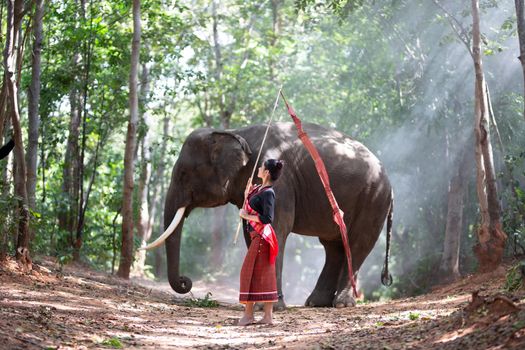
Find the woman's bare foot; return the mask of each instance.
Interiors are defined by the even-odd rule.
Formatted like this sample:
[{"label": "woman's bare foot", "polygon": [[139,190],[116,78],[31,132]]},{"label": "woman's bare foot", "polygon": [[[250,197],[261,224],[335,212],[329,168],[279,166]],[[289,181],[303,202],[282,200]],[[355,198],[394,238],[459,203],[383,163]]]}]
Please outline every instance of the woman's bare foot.
[{"label": "woman's bare foot", "polygon": [[254,323],[254,321],[255,321],[253,317],[248,317],[244,316],[238,321],[237,325],[240,326],[246,326]]},{"label": "woman's bare foot", "polygon": [[263,324],[272,325],[273,323],[273,322],[272,318],[263,317],[262,319],[257,322],[257,324]]}]

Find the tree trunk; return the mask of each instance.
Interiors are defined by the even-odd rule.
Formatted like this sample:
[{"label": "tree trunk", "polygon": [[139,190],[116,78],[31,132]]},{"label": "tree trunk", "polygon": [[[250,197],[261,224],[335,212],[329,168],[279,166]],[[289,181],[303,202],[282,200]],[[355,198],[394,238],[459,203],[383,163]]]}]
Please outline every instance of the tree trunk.
[{"label": "tree trunk", "polygon": [[118,218],[118,217],[121,213],[121,208],[119,208],[114,217],[112,223],[112,252],[112,257],[111,272],[112,276],[115,272],[115,267],[117,252],[117,233],[116,222]]},{"label": "tree trunk", "polygon": [[36,9],[33,22],[33,32],[34,38],[32,54],[32,71],[31,82],[28,94],[28,141],[27,164],[27,188],[29,207],[34,210],[36,207],[36,197],[37,169],[38,147],[39,130],[40,120],[39,113],[40,91],[41,59],[41,51],[43,36],[43,26],[44,4],[44,0],[35,0]]},{"label": "tree trunk", "polygon": [[[165,192],[165,174],[164,176],[165,168],[165,159],[161,156],[159,163],[156,167],[156,170],[153,184],[151,185],[153,188],[152,197],[153,201],[150,214],[150,227],[153,232],[153,222],[155,221],[159,222],[159,235],[163,233],[164,229],[163,217],[161,207],[164,202]],[[154,252],[155,276],[158,278],[165,275],[165,261],[163,258],[163,254],[164,250],[160,249],[155,249]],[[165,154],[167,150],[167,143],[170,127],[170,120],[168,116],[165,116],[163,122],[163,134],[160,152],[161,155]]]},{"label": "tree trunk", "polygon": [[2,145],[3,144],[4,130],[5,125],[9,118],[8,119],[6,107],[7,101],[7,83],[3,82],[0,93],[0,145]]},{"label": "tree trunk", "polygon": [[[138,205],[139,207],[137,221],[137,237],[139,240],[141,246],[145,246],[151,236],[151,232],[149,214],[148,191],[148,185],[151,169],[150,158],[148,141],[145,136],[141,144],[141,169],[138,186]],[[133,274],[141,277],[144,273],[144,269],[146,257],[146,250],[137,250],[135,253],[135,257],[133,265]]]},{"label": "tree trunk", "polygon": [[6,41],[4,53],[4,65],[5,69],[4,78],[4,84],[7,84],[7,90],[8,96],[7,105],[11,115],[11,120],[13,128],[13,136],[15,143],[14,154],[14,158],[16,166],[15,173],[15,194],[18,198],[18,234],[16,254],[17,260],[21,262],[25,268],[31,268],[31,260],[29,254],[29,215],[26,182],[26,169],[21,125],[20,120],[18,101],[18,92],[16,78],[16,53],[14,45],[18,40],[23,14],[24,4],[23,0],[8,0],[7,5],[7,28]]},{"label": "tree trunk", "polygon": [[460,244],[463,227],[463,212],[465,193],[465,182],[470,164],[471,151],[470,147],[465,147],[461,156],[457,159],[454,173],[449,183],[448,200],[447,219],[444,244],[444,249],[439,269],[439,276],[440,282],[445,283],[452,282],[460,278],[459,266],[460,248]]},{"label": "tree trunk", "polygon": [[[68,138],[64,161],[62,189],[63,203],[60,209],[58,217],[58,223],[60,229],[69,233],[69,243],[74,249],[74,259],[79,260],[78,250],[75,246],[76,239],[75,235],[78,224],[78,219],[80,195],[80,168],[81,164],[80,155],[80,145],[79,147],[82,102],[81,100],[82,92],[77,82],[82,80],[80,62],[81,62],[79,49],[75,48],[71,58],[71,65],[74,69],[76,75],[69,94],[70,110],[70,118]],[[84,21],[85,17],[85,0],[80,0],[79,13],[77,17],[79,21]]]},{"label": "tree trunk", "polygon": [[[517,17],[517,29],[519,41],[520,53],[519,59],[521,63],[524,81],[524,101],[525,99],[525,0],[515,0],[516,13]],[[523,116],[525,120],[525,103],[524,105],[524,109]]]},{"label": "tree trunk", "polygon": [[[73,257],[75,261],[80,261],[80,250],[82,246],[83,242],[83,231],[85,224],[85,216],[88,205],[91,192],[96,177],[98,164],[99,153],[100,149],[104,142],[106,132],[101,130],[102,135],[100,135],[96,146],[94,155],[92,163],[93,167],[90,180],[85,195],[82,189],[81,193],[82,193],[78,217],[78,225],[76,231],[76,240],[75,238]],[[100,128],[102,128],[102,123],[101,121]]]},{"label": "tree trunk", "polygon": [[[166,154],[167,148],[167,141],[169,134],[169,127],[170,121],[169,117],[165,116],[163,120],[163,130],[162,141],[160,147],[159,153],[161,156],[157,165],[156,163],[156,169],[155,174],[151,174],[153,179],[149,186],[152,190],[151,199],[152,197],[152,203],[151,203],[149,216],[150,220],[150,224],[149,226],[152,231],[153,227],[153,223],[155,222],[157,214],[160,210],[159,209],[163,202],[164,193],[165,163],[165,159],[162,155]],[[161,223],[162,228],[165,226]],[[161,217],[161,221],[162,221],[162,214]]]},{"label": "tree trunk", "polygon": [[139,62],[141,30],[140,9],[140,0],[133,0],[133,34],[131,56],[130,85],[130,93],[129,97],[130,111],[130,116],[126,139],[124,162],[124,182],[123,193],[122,216],[122,236],[121,257],[118,270],[117,275],[123,278],[129,278],[130,270],[133,257],[133,192],[134,184],[133,175],[134,169],[133,158],[136,142],[136,134],[138,119],[138,99],[137,86]]},{"label": "tree trunk", "polygon": [[214,51],[215,59],[215,82],[219,91],[218,99],[220,122],[222,129],[228,129],[230,125],[231,112],[226,106],[226,94],[222,90],[221,85],[223,66],[221,49],[219,41],[218,26],[219,22],[219,18],[217,12],[217,1],[213,0],[212,5],[212,14],[213,24],[212,22],[213,34]]},{"label": "tree trunk", "polygon": [[74,180],[78,178],[79,158],[79,145],[78,143],[80,130],[79,97],[79,93],[75,86],[69,94],[70,110],[70,119],[67,143],[64,159],[62,185],[63,205],[60,210],[58,217],[59,228],[69,233],[69,240],[71,245],[73,245],[74,239],[73,235],[74,229],[77,225],[76,220],[76,214],[79,199],[78,196],[79,190],[78,181]]},{"label": "tree trunk", "polygon": [[[145,127],[145,131],[142,139],[140,148],[141,152],[141,168],[138,187],[138,205],[139,207],[137,221],[137,237],[140,241],[140,246],[145,246],[151,235],[150,219],[149,214],[150,213],[148,199],[149,182],[151,173],[150,140],[149,134],[150,124],[149,116],[146,112],[142,114],[142,120]],[[146,256],[146,250],[137,250],[135,253],[135,260],[133,266],[133,275],[144,276],[144,271]],[[147,66],[143,63],[141,77],[141,87],[140,94],[142,102],[145,106],[149,91],[149,72]]]},{"label": "tree trunk", "polygon": [[272,18],[272,34],[270,40],[270,50],[268,63],[269,65],[269,70],[270,80],[275,83],[277,80],[275,70],[276,61],[273,56],[273,52],[277,44],[277,41],[280,35],[282,23],[281,22],[280,13],[279,9],[282,4],[282,0],[271,0]]},{"label": "tree trunk", "polygon": [[[5,260],[8,254],[8,244],[10,235],[9,230],[5,229],[10,213],[4,212],[0,217],[0,261]],[[8,175],[9,158],[4,158],[4,162],[0,162],[0,200],[6,203],[9,196],[9,189],[7,177]],[[3,145],[4,128],[4,124],[10,124],[9,118],[6,118],[7,115],[5,107],[6,106],[5,101],[7,86],[4,75],[3,83],[0,94],[0,145]]]},{"label": "tree trunk", "polygon": [[478,168],[477,186],[482,215],[482,221],[478,231],[478,244],[473,248],[479,263],[479,268],[481,272],[491,271],[497,268],[501,262],[505,245],[506,236],[502,229],[500,204],[498,200],[496,183],[489,129],[489,109],[481,56],[481,39],[479,13],[479,0],[472,0],[473,32],[473,46],[472,50],[475,70],[475,123],[476,145],[476,156]]},{"label": "tree trunk", "polygon": [[[93,47],[92,23],[93,19],[90,17],[90,40],[84,41],[83,46],[82,60],[83,64],[83,73],[81,77],[83,82],[82,87],[82,96],[79,101],[80,102],[79,109],[82,121],[82,130],[81,147],[79,152],[78,169],[78,205],[75,212],[76,216],[76,227],[75,225],[76,236],[73,243],[73,257],[74,261],[80,261],[80,253],[83,243],[83,230],[85,222],[85,214],[92,185],[95,179],[99,148],[104,137],[101,135],[97,144],[94,158],[92,175],[87,192],[84,191],[84,184],[85,166],[84,168],[87,135],[86,135],[88,111],[87,107],[88,95],[90,80],[91,60]],[[86,4],[85,0],[81,0],[81,15],[84,22],[86,21]],[[102,95],[102,104],[104,100],[104,95]],[[102,121],[99,126],[102,126]],[[101,134],[104,132],[101,129]]]}]

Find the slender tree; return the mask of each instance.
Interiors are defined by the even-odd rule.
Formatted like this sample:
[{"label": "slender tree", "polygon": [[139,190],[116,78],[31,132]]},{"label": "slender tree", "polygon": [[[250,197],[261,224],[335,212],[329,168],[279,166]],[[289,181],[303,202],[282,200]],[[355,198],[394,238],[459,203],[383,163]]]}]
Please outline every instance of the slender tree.
[{"label": "slender tree", "polygon": [[284,2],[281,0],[271,0],[272,20],[272,31],[270,35],[270,40],[269,44],[270,50],[268,63],[269,67],[269,73],[271,81],[275,83],[277,79],[276,74],[276,61],[273,54],[277,46],[278,39],[281,33],[282,23],[280,12],[280,8]]},{"label": "slender tree", "polygon": [[489,271],[498,267],[502,259],[506,236],[502,229],[501,218],[501,209],[498,198],[489,126],[489,113],[490,103],[487,86],[484,75],[481,54],[481,38],[479,8],[479,0],[471,0],[471,8],[473,20],[472,37],[469,33],[454,16],[450,14],[438,0],[432,1],[444,12],[452,28],[457,36],[466,47],[473,60],[475,75],[475,120],[474,124],[477,179],[477,191],[480,210],[480,224],[477,231],[478,243],[473,248],[479,262],[479,271]]},{"label": "slender tree", "polygon": [[129,84],[129,97],[130,115],[127,132],[124,160],[124,176],[122,208],[122,237],[121,256],[117,275],[124,278],[129,278],[130,270],[133,258],[133,198],[134,178],[133,180],[134,167],[133,158],[136,145],[137,133],[137,126],[139,114],[138,101],[138,76],[140,49],[141,31],[140,6],[140,0],[133,0],[133,35],[131,53],[131,64]]},{"label": "slender tree", "polygon": [[38,147],[40,118],[39,113],[40,94],[41,58],[41,50],[43,38],[43,30],[44,0],[35,0],[35,10],[33,22],[33,36],[32,63],[31,82],[28,94],[28,140],[27,163],[27,186],[28,200],[30,208],[34,210],[36,206],[35,194],[37,179],[37,169]]},{"label": "slender tree", "polygon": [[[518,58],[521,63],[524,81],[523,87],[525,91],[525,0],[515,0],[515,4],[516,10],[518,35],[520,51],[520,55]],[[525,120],[525,105],[523,115]],[[525,97],[525,92],[524,93],[524,99]]]},{"label": "slender tree", "polygon": [[493,161],[489,124],[489,105],[481,55],[481,39],[479,9],[479,0],[471,0],[473,22],[472,33],[472,54],[475,72],[475,124],[476,146],[476,157],[478,169],[477,188],[482,216],[482,220],[478,232],[478,244],[473,248],[479,262],[480,271],[490,271],[498,267],[502,260],[507,235],[502,231],[501,214],[501,209],[497,194],[497,187]]},{"label": "slender tree", "polygon": [[[89,38],[84,41],[82,47],[83,58],[82,56],[83,66],[81,91],[82,95],[80,100],[81,104],[79,108],[82,121],[82,133],[78,164],[79,168],[77,172],[78,180],[74,183],[78,188],[78,194],[75,194],[75,198],[78,198],[78,205],[75,209],[75,221],[76,225],[75,229],[76,235],[73,242],[73,257],[75,261],[80,261],[80,253],[83,243],[83,230],[85,222],[85,214],[87,207],[92,186],[95,179],[98,157],[98,152],[101,144],[105,136],[100,135],[98,140],[94,158],[92,176],[88,186],[87,192],[84,188],[85,162],[87,135],[87,128],[88,108],[87,108],[92,58],[93,44],[93,25],[92,0],[89,3]],[[85,0],[82,0],[82,19],[86,20]],[[104,100],[104,93],[102,96],[102,103]],[[100,123],[101,129],[103,135],[102,127],[102,123]]]},{"label": "slender tree", "polygon": [[[219,32],[218,28],[219,24],[219,16],[217,12],[217,1],[213,0],[212,5],[212,16],[213,42],[214,46],[213,46],[215,62],[215,66],[214,75],[216,84],[221,84],[223,73],[223,62],[221,46],[219,42]],[[225,129],[229,128],[231,116],[233,112],[231,104],[227,104],[226,100],[227,98],[226,94],[224,93],[223,89],[218,89],[222,92],[219,93],[218,100],[219,111],[221,128]]]},{"label": "slender tree", "polygon": [[[69,93],[70,115],[69,126],[66,150],[64,157],[62,188],[63,201],[58,218],[59,227],[64,231],[69,233],[69,242],[74,248],[76,241],[75,233],[78,226],[78,218],[80,195],[80,188],[81,184],[80,175],[81,162],[80,155],[80,129],[82,117],[82,94],[80,81],[83,81],[81,65],[81,47],[80,43],[74,43],[73,53],[69,59],[69,65],[73,68],[71,74],[75,77],[71,81]],[[85,0],[74,0],[76,22],[73,30],[78,31],[85,21]],[[74,258],[79,259],[76,253]]]},{"label": "slender tree", "polygon": [[[153,222],[158,222],[158,231],[160,236],[164,231],[164,227],[162,211],[162,203],[164,203],[165,193],[165,184],[164,177],[165,179],[166,160],[164,156],[167,150],[167,142],[170,131],[170,118],[165,114],[163,121],[163,126],[162,141],[160,147],[160,156],[158,165],[155,166],[155,175],[153,178],[153,182],[151,186],[153,190],[151,198],[153,198],[153,202],[150,207],[151,211],[149,215],[151,220],[150,227],[153,231]],[[155,276],[160,277],[164,271],[165,263],[163,257],[164,250],[156,249],[152,252],[154,253]]]},{"label": "slender tree", "polygon": [[[141,134],[141,139],[139,143],[141,159],[140,166],[140,174],[138,184],[138,202],[137,204],[139,208],[137,218],[137,237],[140,241],[140,246],[145,246],[151,235],[151,221],[149,215],[150,213],[148,199],[148,192],[151,173],[150,140],[150,117],[146,110],[141,115],[141,123],[144,130]],[[149,93],[149,70],[146,64],[142,64],[140,84],[140,95],[143,106],[145,106]],[[133,274],[140,275],[144,275],[144,270],[146,255],[146,251],[142,250],[137,250],[135,254],[135,260],[133,264]]]},{"label": "slender tree", "polygon": [[18,87],[16,70],[17,52],[15,45],[19,38],[21,26],[24,15],[24,0],[8,0],[7,5],[7,32],[4,53],[4,83],[7,87],[7,105],[13,128],[13,136],[15,143],[14,153],[15,167],[15,193],[18,198],[18,234],[16,256],[18,260],[27,267],[31,267],[31,261],[29,253],[29,243],[30,239],[29,230],[29,215],[26,182],[26,169],[21,125],[20,120],[18,96]]},{"label": "slender tree", "polygon": [[463,229],[463,211],[468,167],[472,163],[469,161],[472,156],[472,152],[471,147],[465,147],[456,161],[454,165],[454,172],[449,183],[447,213],[447,218],[445,232],[444,247],[439,268],[439,277],[441,281],[445,283],[455,281],[461,277],[459,269],[460,248],[461,236]]}]

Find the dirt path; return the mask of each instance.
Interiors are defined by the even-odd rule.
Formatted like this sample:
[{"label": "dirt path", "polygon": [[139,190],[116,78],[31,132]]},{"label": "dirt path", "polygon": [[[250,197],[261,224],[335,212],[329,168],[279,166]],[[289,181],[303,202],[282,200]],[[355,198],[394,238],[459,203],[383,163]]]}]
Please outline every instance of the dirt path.
[{"label": "dirt path", "polygon": [[[222,349],[288,348],[297,349],[414,349],[525,348],[525,291],[503,298],[494,298],[503,284],[505,276],[504,268],[494,273],[469,277],[421,297],[358,305],[354,308],[341,309],[292,307],[283,312],[275,313],[275,324],[271,326],[256,325],[245,327],[234,326],[241,313],[240,305],[222,303],[219,307],[196,307],[170,292],[164,292],[166,284],[142,286],[120,280],[108,275],[77,267],[66,267],[61,271],[54,263],[44,262],[29,274],[20,273],[13,261],[0,268],[0,349],[73,349],[118,348],[170,349],[179,348]],[[231,295],[231,291],[213,290],[213,286],[197,286],[195,297],[202,297],[208,287],[217,295]],[[473,290],[482,288],[475,305],[471,303]]]}]

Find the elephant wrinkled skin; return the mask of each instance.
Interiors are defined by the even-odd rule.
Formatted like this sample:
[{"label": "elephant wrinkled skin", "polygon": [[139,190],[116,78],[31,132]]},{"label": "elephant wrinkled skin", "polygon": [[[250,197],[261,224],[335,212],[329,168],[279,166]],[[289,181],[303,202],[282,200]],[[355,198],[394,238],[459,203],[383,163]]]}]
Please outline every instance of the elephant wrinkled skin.
[{"label": "elephant wrinkled skin", "polygon": [[[315,287],[305,304],[311,306],[349,306],[354,304],[349,284],[345,255],[339,230],[332,218],[332,211],[312,159],[298,138],[293,123],[276,123],[270,128],[260,161],[270,158],[283,159],[285,164],[281,178],[273,185],[276,196],[275,218],[273,223],[279,242],[279,253],[276,263],[277,285],[280,299],[277,306],[284,307],[282,295],[282,278],[283,256],[286,239],[290,232],[310,236],[317,236],[325,249],[326,261]],[[186,139],[172,173],[171,182],[166,199],[164,215],[166,229],[170,225],[177,211],[183,216],[173,233],[166,239],[168,278],[173,289],[181,294],[191,290],[191,279],[179,275],[180,238],[184,220],[195,207],[213,207],[223,205],[229,202],[240,208],[243,202],[244,189],[253,168],[265,130],[266,125],[255,125],[235,130],[221,131],[206,128],[194,130]],[[353,272],[357,271],[376,242],[388,214],[391,227],[392,192],[390,182],[379,160],[362,144],[337,131],[306,122],[303,126],[325,163],[330,179],[331,186],[338,203],[344,213],[353,260]],[[247,244],[250,237],[245,237]]]}]

